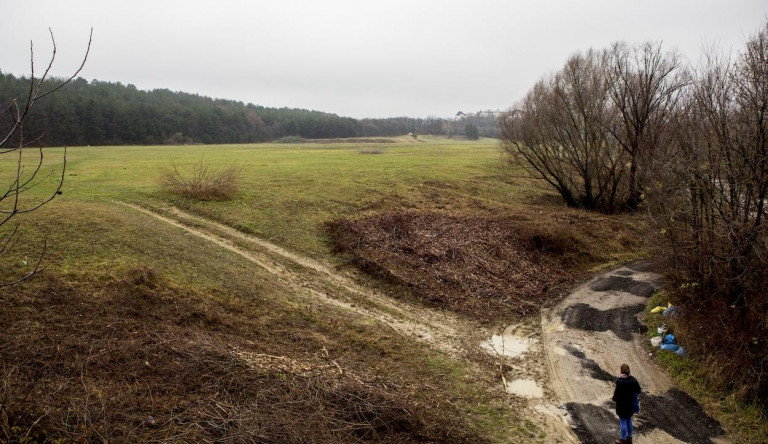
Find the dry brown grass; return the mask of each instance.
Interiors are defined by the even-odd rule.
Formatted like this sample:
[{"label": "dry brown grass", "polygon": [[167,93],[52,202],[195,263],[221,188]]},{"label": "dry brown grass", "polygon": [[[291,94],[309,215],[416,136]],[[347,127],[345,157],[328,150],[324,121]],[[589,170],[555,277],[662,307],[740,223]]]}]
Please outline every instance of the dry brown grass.
[{"label": "dry brown grass", "polygon": [[[538,313],[541,307],[560,299],[590,267],[606,260],[597,244],[608,243],[618,221],[602,216],[595,216],[582,212],[561,212],[534,219],[519,216],[451,215],[435,212],[392,212],[354,220],[340,220],[329,224],[329,233],[336,251],[347,254],[355,265],[366,272],[406,288],[417,297],[428,304],[448,308],[485,322],[502,322]],[[585,240],[573,230],[577,223],[600,227],[594,232],[603,238]]]},{"label": "dry brown grass", "polygon": [[170,193],[186,198],[200,200],[228,200],[232,199],[239,187],[243,173],[240,168],[234,165],[230,165],[222,169],[218,170],[202,159],[186,171],[175,164],[162,175],[160,182],[163,189]]},{"label": "dry brown grass", "polygon": [[[6,309],[0,319],[0,442],[14,442],[56,440],[79,442],[101,441],[138,442],[179,441],[194,442],[482,442],[439,391],[426,400],[414,380],[400,379],[397,372],[382,374],[330,350],[345,348],[313,321],[285,313],[254,300],[229,299],[172,285],[151,268],[135,268],[111,277],[67,279],[50,274],[18,287],[14,293],[1,296]],[[367,352],[360,348],[355,354],[365,357]]]}]

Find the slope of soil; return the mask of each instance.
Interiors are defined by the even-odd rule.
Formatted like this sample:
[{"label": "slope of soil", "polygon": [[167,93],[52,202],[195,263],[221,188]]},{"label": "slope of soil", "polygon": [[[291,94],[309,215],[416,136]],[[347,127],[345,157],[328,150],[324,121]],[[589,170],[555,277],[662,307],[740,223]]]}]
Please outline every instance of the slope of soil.
[{"label": "slope of soil", "polygon": [[643,388],[640,400],[641,411],[635,418],[634,442],[641,444],[649,443],[702,443],[723,442],[723,430],[717,422],[706,414],[700,405],[691,397],[673,386],[671,380],[647,355],[642,343],[644,339],[637,316],[645,306],[646,297],[659,285],[659,275],[649,272],[646,264],[631,264],[600,275],[576,289],[559,305],[543,314],[542,319],[543,342],[553,391],[569,412],[577,435],[583,443],[597,443],[612,442],[618,435],[618,422],[611,399],[617,371],[622,363],[627,363]]},{"label": "slope of soil", "polygon": [[[62,208],[69,215],[67,239],[57,239],[72,251],[82,247],[84,254],[81,266],[95,256],[96,264],[87,270],[52,270],[9,291],[0,289],[0,442],[39,442],[50,440],[81,442],[113,441],[118,442],[484,442],[448,393],[443,374],[431,374],[429,356],[383,325],[360,323],[338,306],[297,304],[291,288],[262,279],[263,272],[231,253],[127,208]],[[217,277],[215,286],[190,285],[180,270]],[[104,256],[114,251],[119,262]],[[155,265],[136,266],[135,260]]]},{"label": "slope of soil", "polygon": [[574,265],[585,255],[579,241],[564,230],[559,231],[514,217],[470,216],[451,216],[439,213],[400,212],[373,216],[357,220],[339,220],[329,225],[329,232],[336,251],[347,254],[353,263],[366,272],[408,288],[415,296],[430,306],[450,309],[482,322],[503,322],[538,313],[541,307],[558,300],[581,274]]}]

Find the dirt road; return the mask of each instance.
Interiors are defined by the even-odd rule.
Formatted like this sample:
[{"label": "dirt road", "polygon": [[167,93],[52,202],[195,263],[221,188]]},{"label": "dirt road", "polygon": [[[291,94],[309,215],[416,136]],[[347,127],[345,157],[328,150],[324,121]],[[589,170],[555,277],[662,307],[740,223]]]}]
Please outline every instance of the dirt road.
[{"label": "dirt road", "polygon": [[663,443],[726,443],[720,425],[705,413],[699,404],[687,394],[674,387],[670,379],[648,355],[644,344],[643,327],[638,320],[638,314],[642,312],[650,295],[660,284],[659,275],[652,273],[649,262],[639,262],[604,273],[580,286],[556,307],[542,314],[542,338],[550,379],[550,388],[569,413],[573,428],[582,443],[612,443],[619,435],[618,422],[611,399],[616,375],[622,363],[627,363],[645,391],[641,396],[641,412],[635,418],[634,442],[638,444]]},{"label": "dirt road", "polygon": [[116,202],[170,225],[174,226],[202,239],[217,245],[243,257],[269,272],[298,294],[303,294],[323,304],[334,306],[383,323],[402,335],[424,342],[450,355],[457,355],[463,347],[464,336],[459,331],[475,330],[448,312],[436,312],[397,301],[372,289],[363,287],[335,270],[332,266],[292,252],[258,237],[245,234],[225,225],[187,213],[174,207],[164,208],[164,214],[136,205],[120,202]]}]

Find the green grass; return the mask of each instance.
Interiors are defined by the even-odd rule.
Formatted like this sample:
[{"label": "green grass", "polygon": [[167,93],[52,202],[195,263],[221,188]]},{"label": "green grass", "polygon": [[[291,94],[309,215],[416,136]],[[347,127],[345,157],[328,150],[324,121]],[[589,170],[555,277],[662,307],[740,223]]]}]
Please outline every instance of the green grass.
[{"label": "green grass", "polygon": [[[491,397],[457,362],[367,321],[352,321],[343,313],[316,310],[277,282],[273,276],[230,252],[190,236],[113,202],[117,200],[152,206],[174,204],[246,232],[258,234],[288,248],[328,260],[333,259],[325,240],[324,223],[339,217],[356,217],[378,211],[412,209],[470,213],[485,208],[519,209],[540,192],[526,180],[511,178],[502,166],[495,140],[471,142],[422,137],[416,142],[377,144],[270,144],[214,146],[70,147],[63,195],[33,214],[16,219],[23,227],[25,243],[20,255],[3,257],[2,275],[17,276],[29,269],[20,260],[35,257],[46,238],[48,268],[41,277],[25,282],[10,294],[0,288],[0,298],[15,305],[8,321],[30,326],[17,341],[44,348],[46,337],[63,331],[49,319],[25,308],[25,304],[45,304],[46,291],[56,293],[58,284],[75,294],[77,303],[100,306],[106,319],[114,302],[111,292],[122,287],[127,276],[144,267],[155,272],[166,291],[190,298],[179,302],[180,319],[217,319],[215,333],[193,324],[190,335],[198,328],[206,335],[243,345],[247,340],[257,352],[283,354],[298,359],[315,357],[324,346],[341,365],[362,374],[380,375],[413,392],[418,403],[427,403],[432,392],[424,391],[422,383],[435,388],[437,394],[455,404],[457,410],[473,409],[467,419],[485,435],[501,441],[508,428],[523,420],[495,397]],[[234,200],[205,202],[182,200],[161,191],[159,181],[164,171],[174,164],[184,167],[199,162],[201,157],[217,168],[235,163],[243,169],[243,185]],[[55,174],[24,197],[31,203],[55,189],[57,169],[61,166],[62,149],[47,149],[43,175],[52,169]],[[155,330],[183,328],[159,316],[141,328],[154,336]],[[0,161],[0,183],[7,183],[13,159],[3,157]],[[383,148],[384,154],[360,155],[359,149]],[[523,425],[519,436],[527,437],[535,433]],[[253,330],[237,326],[246,317]],[[75,317],[71,326],[91,322]]]},{"label": "green grass", "polygon": [[[407,208],[459,210],[472,204],[494,207],[515,205],[538,192],[525,180],[509,178],[509,169],[503,167],[496,141],[492,139],[469,142],[423,136],[417,142],[348,144],[278,144],[175,146],[69,147],[64,196],[81,201],[121,200],[144,203],[170,202],[244,231],[265,237],[280,244],[313,256],[327,256],[327,248],[324,244],[323,223],[337,217],[359,215],[368,209]],[[221,202],[200,202],[175,198],[160,191],[159,180],[165,170],[175,164],[183,168],[198,163],[202,159],[218,169],[234,163],[242,168],[243,184],[235,199]],[[46,166],[53,169],[60,161],[61,149],[46,150]],[[378,155],[360,155],[361,149],[381,148],[386,152]],[[4,163],[12,159],[1,159],[0,169],[8,171]]]},{"label": "green grass", "polygon": [[[316,258],[332,260],[323,224],[336,218],[357,217],[384,211],[410,209],[445,212],[451,214],[503,214],[530,218],[560,216],[565,209],[553,192],[527,178],[522,170],[511,168],[503,161],[496,140],[463,141],[421,135],[418,140],[396,139],[396,143],[266,144],[179,146],[70,147],[63,198],[86,202],[109,202],[117,200],[158,207],[169,203]],[[160,178],[174,163],[183,169],[198,163],[202,159],[216,169],[235,164],[242,169],[242,185],[234,199],[227,201],[198,201],[179,198],[161,191]],[[619,216],[608,217],[592,213],[570,211],[571,223],[591,218],[593,224],[607,221],[616,226],[601,231],[617,237],[605,243],[605,236],[594,243],[608,260],[600,263],[624,262],[636,258],[638,250],[625,244],[644,228],[640,220]],[[45,173],[60,167],[61,149],[46,149]],[[29,197],[37,198],[55,185],[53,176]],[[10,157],[0,160],[0,173],[9,171]],[[384,154],[362,155],[359,150],[381,148]],[[596,226],[583,230],[590,237]],[[8,183],[7,176],[0,176],[0,183]],[[36,153],[30,152],[29,162],[34,161]]]},{"label": "green grass", "polygon": [[[145,266],[158,274],[161,282],[176,294],[189,294],[192,301],[178,309],[191,319],[219,319],[222,326],[214,335],[236,343],[251,342],[256,351],[271,353],[271,348],[297,359],[317,356],[325,346],[341,364],[361,372],[383,375],[400,385],[405,393],[412,389],[421,404],[430,396],[424,384],[434,387],[491,440],[538,441],[540,432],[498,397],[487,394],[491,383],[474,380],[469,371],[456,361],[396,335],[368,321],[352,321],[342,313],[318,311],[284,287],[273,276],[235,255],[113,202],[124,201],[159,208],[169,203],[316,258],[335,261],[325,237],[325,223],[338,218],[355,218],[386,211],[416,210],[463,214],[504,215],[557,224],[596,246],[593,262],[625,261],[639,254],[633,239],[643,224],[627,216],[604,216],[568,209],[548,198],[552,196],[503,163],[495,140],[461,141],[420,136],[418,140],[402,139],[395,143],[275,144],[185,146],[70,147],[63,195],[41,210],[20,219],[31,259],[45,238],[49,244],[47,277],[70,285],[82,300],[94,299],[110,314],[110,292],[135,270]],[[174,163],[184,169],[202,160],[219,169],[234,164],[242,168],[242,187],[233,200],[203,202],[178,198],[161,191],[160,178]],[[31,203],[55,189],[57,168],[61,166],[62,149],[47,149],[43,175],[53,169],[54,175],[25,196]],[[24,272],[23,255],[4,258],[4,274],[17,275]],[[21,285],[20,302],[39,299],[37,279]],[[45,318],[37,319],[29,315],[30,331],[57,331]],[[13,158],[0,158],[0,183],[8,183]],[[254,331],[243,335],[237,325],[247,318]],[[382,149],[382,155],[359,154],[361,150]],[[179,327],[156,322],[161,325],[147,324],[147,329]],[[34,161],[33,151],[27,163]]]}]

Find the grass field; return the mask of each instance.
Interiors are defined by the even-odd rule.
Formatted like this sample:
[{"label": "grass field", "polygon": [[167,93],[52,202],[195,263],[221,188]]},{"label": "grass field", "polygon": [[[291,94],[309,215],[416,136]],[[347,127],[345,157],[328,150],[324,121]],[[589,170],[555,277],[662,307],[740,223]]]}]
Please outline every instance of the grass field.
[{"label": "grass field", "polygon": [[[41,210],[21,219],[27,249],[8,257],[2,273],[6,278],[24,273],[44,238],[48,240],[47,271],[19,286],[0,290],[4,311],[0,325],[2,397],[0,436],[4,439],[59,437],[74,440],[211,440],[261,436],[255,441],[368,441],[544,442],[542,431],[497,390],[498,377],[445,352],[399,335],[385,324],[353,313],[397,313],[398,306],[370,306],[354,299],[347,309],[310,302],[304,288],[333,295],[349,285],[329,280],[306,284],[320,273],[267,252],[255,259],[277,264],[278,275],[299,277],[283,280],[243,257],[259,253],[247,241],[229,236],[224,249],[115,202],[133,203],[164,214],[170,206],[255,236],[320,262],[342,266],[347,259],[333,254],[326,224],[338,219],[358,219],[398,210],[469,217],[479,215],[543,222],[563,232],[573,232],[571,239],[583,246],[585,263],[572,266],[591,269],[642,255],[642,246],[633,240],[643,224],[627,216],[606,217],[564,208],[553,196],[502,162],[495,140],[462,141],[420,136],[418,140],[396,139],[393,143],[199,146],[70,147],[63,195]],[[160,190],[160,177],[175,164],[183,169],[202,160],[219,169],[234,163],[242,169],[242,186],[233,200],[203,202],[175,197]],[[61,149],[47,149],[45,169],[60,166]],[[29,193],[30,200],[41,197],[54,178]],[[227,233],[205,222],[210,237]],[[377,282],[359,275],[363,286],[380,287]],[[0,171],[8,171],[12,159],[1,160]],[[459,325],[476,325],[459,317]]]},{"label": "grass field", "polygon": [[[473,142],[432,139],[422,136],[417,142],[397,138],[399,143],[369,144],[274,144],[210,146],[130,147],[80,147],[70,149],[66,196],[73,199],[92,201],[118,199],[134,202],[168,201],[169,197],[159,192],[158,184],[163,171],[175,164],[182,168],[189,167],[202,159],[217,168],[234,163],[242,168],[243,180],[241,191],[233,201],[224,202],[174,201],[174,203],[248,232],[252,232],[284,245],[312,255],[328,255],[323,243],[321,224],[336,217],[363,214],[368,209],[415,207],[427,209],[441,207],[451,210],[475,200],[497,206],[523,202],[533,195],[531,188],[508,178],[509,170],[502,168],[496,141],[492,139]],[[362,150],[380,149],[383,154],[360,154]]]}]

